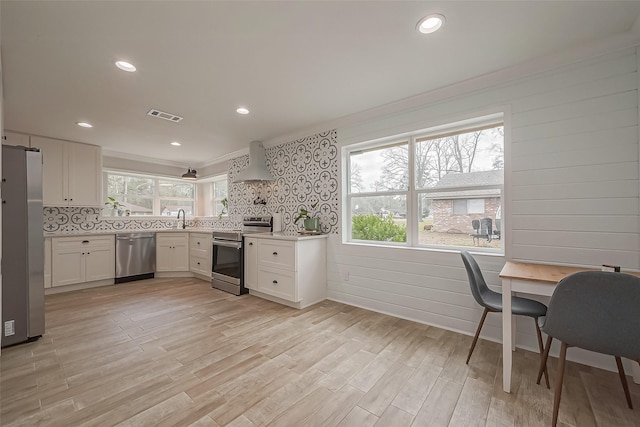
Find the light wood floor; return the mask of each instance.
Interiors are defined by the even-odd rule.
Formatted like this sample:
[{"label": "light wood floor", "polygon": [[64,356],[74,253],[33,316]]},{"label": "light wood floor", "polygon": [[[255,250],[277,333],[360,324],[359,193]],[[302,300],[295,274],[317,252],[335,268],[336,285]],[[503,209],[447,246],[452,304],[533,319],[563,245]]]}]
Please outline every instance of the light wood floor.
[{"label": "light wood floor", "polygon": [[[46,297],[47,332],[39,341],[1,350],[1,425],[56,426],[261,426],[550,426],[553,393],[535,382],[538,354],[518,350],[514,356],[513,394],[502,393],[500,345],[481,340],[468,367],[464,364],[471,337],[328,301],[300,311],[246,295],[239,298],[210,288],[208,283],[195,279],[156,279]],[[630,384],[636,411],[627,409],[617,374],[571,363],[567,369],[559,425],[588,426],[640,426],[640,385]],[[555,359],[550,359],[550,375],[555,378]]]}]

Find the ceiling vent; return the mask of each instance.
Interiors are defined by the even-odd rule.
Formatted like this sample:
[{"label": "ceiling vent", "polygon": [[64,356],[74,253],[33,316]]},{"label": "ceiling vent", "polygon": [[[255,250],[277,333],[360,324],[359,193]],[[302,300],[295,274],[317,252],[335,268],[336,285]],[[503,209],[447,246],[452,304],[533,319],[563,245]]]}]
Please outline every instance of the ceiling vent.
[{"label": "ceiling vent", "polygon": [[167,120],[175,123],[179,122],[183,120],[183,117],[182,117],[172,114],[160,111],[155,109],[150,109],[147,114],[151,116]]}]

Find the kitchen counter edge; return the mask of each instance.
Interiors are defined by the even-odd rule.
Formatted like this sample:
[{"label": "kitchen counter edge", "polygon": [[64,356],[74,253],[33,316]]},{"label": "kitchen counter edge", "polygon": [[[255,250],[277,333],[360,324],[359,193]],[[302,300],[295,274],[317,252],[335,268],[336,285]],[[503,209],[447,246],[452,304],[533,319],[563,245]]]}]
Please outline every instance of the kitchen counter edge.
[{"label": "kitchen counter edge", "polygon": [[317,239],[324,239],[328,238],[328,234],[320,234],[306,235],[293,232],[270,232],[268,233],[254,233],[244,234],[244,237],[258,238],[267,239],[284,240],[295,241]]}]

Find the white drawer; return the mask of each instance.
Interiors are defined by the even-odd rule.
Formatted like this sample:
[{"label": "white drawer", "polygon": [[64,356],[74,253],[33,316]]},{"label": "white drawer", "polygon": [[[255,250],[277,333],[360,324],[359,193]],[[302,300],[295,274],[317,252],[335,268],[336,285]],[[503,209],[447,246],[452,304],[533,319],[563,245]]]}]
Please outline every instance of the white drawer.
[{"label": "white drawer", "polygon": [[115,238],[112,234],[109,236],[103,236],[77,237],[53,238],[52,242],[55,248],[59,249],[84,248],[88,247],[92,249],[101,248],[110,248],[114,246]]},{"label": "white drawer", "polygon": [[190,270],[205,275],[210,276],[211,272],[211,260],[205,257],[198,257],[192,255],[190,258]]},{"label": "white drawer", "polygon": [[292,271],[295,271],[295,242],[258,239],[258,262],[259,266],[284,269]]},{"label": "white drawer", "polygon": [[208,235],[191,233],[190,238],[190,245],[191,249],[197,249],[204,250],[208,252],[210,248],[211,242],[211,237]]},{"label": "white drawer", "polygon": [[186,246],[188,243],[188,233],[156,233],[156,245],[182,245]]},{"label": "white drawer", "polygon": [[258,291],[274,296],[285,299],[290,301],[297,302],[297,298],[295,284],[295,273],[286,271],[276,270],[268,268],[260,268],[258,274]]}]

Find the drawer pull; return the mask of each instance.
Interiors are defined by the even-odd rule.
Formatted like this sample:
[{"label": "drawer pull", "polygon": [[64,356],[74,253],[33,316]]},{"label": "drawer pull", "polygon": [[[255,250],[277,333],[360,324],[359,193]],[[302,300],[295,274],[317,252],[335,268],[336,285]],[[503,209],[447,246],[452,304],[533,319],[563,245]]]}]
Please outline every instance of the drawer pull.
[{"label": "drawer pull", "polygon": [[252,246],[253,244],[253,242],[251,242],[250,241],[249,246]]},{"label": "drawer pull", "polygon": [[277,256],[279,254],[276,252],[272,252],[274,253],[272,254]]},{"label": "drawer pull", "polygon": [[273,282],[272,283],[276,285],[278,284],[277,280],[273,280]]},{"label": "drawer pull", "polygon": [[200,245],[200,242],[198,240],[197,245]]},{"label": "drawer pull", "polygon": [[82,244],[89,243],[89,240],[84,240],[83,239]]}]

